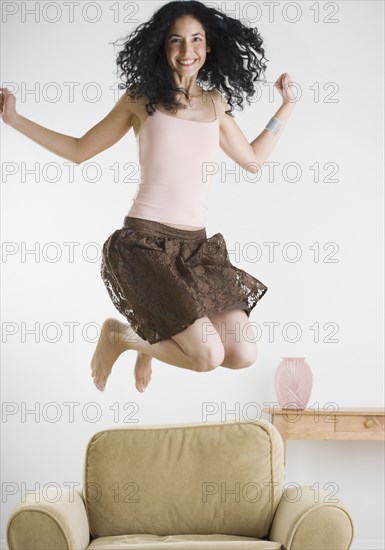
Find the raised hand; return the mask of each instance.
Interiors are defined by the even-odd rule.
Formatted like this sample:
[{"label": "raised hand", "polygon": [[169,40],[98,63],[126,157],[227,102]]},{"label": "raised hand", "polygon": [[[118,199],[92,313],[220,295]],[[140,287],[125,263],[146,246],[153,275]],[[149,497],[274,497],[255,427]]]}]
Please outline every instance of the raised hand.
[{"label": "raised hand", "polygon": [[6,88],[0,88],[0,116],[5,124],[10,124],[16,115],[16,108],[15,110],[16,102],[16,97]]},{"label": "raised hand", "polygon": [[292,79],[288,73],[282,73],[276,81],[274,85],[282,97],[284,103],[294,102],[296,99],[295,89],[294,88]]}]

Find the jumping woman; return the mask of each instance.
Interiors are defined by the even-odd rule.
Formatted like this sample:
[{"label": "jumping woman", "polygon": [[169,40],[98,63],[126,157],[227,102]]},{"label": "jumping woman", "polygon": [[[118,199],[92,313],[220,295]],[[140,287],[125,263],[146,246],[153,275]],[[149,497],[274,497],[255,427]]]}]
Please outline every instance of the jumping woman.
[{"label": "jumping woman", "polygon": [[[268,289],[262,282],[230,262],[225,240],[220,232],[207,238],[206,225],[208,186],[205,167],[215,162],[219,148],[244,170],[254,174],[259,171],[279,139],[295,105],[292,79],[284,72],[274,83],[283,103],[260,134],[250,144],[230,113],[235,103],[242,107],[244,92],[248,99],[255,93],[255,84],[266,68],[262,39],[258,31],[201,2],[193,0],[167,2],[125,39],[124,48],[117,54],[117,64],[122,74],[124,92],[109,114],[80,138],[64,135],[45,128],[18,114],[15,109],[16,97],[5,88],[1,88],[1,114],[4,122],[59,156],[78,164],[86,161],[110,147],[133,128],[139,147],[140,183],[121,227],[112,233],[103,245],[101,276],[114,306],[126,319],[126,323],[110,317],[103,322],[99,339],[91,361],[91,373],[96,387],[103,392],[114,362],[126,350],[137,350],[137,356],[134,370],[136,390],[143,392],[151,378],[151,361],[153,357],[170,365],[201,372],[212,370],[218,366],[234,369],[250,367],[257,358],[257,345],[248,328],[248,340],[240,338],[252,310]],[[236,337],[228,336],[236,327]]]}]

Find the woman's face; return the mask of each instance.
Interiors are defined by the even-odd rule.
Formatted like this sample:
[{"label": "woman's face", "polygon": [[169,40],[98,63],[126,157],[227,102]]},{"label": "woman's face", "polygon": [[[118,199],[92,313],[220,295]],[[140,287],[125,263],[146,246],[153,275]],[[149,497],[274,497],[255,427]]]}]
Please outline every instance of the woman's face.
[{"label": "woman's face", "polygon": [[206,52],[211,51],[207,45],[205,32],[200,22],[191,16],[182,16],[174,21],[165,40],[165,47],[167,60],[173,70],[177,71],[181,77],[188,77],[198,73],[199,69],[204,65],[206,58]]}]

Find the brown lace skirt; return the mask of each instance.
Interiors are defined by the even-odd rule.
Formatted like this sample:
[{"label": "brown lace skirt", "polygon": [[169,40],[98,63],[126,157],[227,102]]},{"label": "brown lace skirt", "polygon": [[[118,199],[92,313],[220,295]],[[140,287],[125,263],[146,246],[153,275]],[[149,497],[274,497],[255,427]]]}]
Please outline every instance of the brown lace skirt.
[{"label": "brown lace skirt", "polygon": [[153,344],[166,339],[184,330],[198,319],[228,309],[243,308],[249,318],[251,311],[269,288],[253,276],[231,264],[223,235],[219,232],[207,238],[206,229],[188,230],[174,228],[162,223],[144,219],[126,216],[122,228],[114,231],[104,243],[101,266],[101,275],[114,306],[127,320],[137,335]]}]

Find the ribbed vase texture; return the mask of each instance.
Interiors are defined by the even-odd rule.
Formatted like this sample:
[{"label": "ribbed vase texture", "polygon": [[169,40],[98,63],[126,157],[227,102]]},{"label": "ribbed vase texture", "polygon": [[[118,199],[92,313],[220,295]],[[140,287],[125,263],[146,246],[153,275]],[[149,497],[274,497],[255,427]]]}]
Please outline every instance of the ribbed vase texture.
[{"label": "ribbed vase texture", "polygon": [[275,374],[275,389],[278,401],[281,408],[301,409],[305,409],[309,401],[313,383],[313,378],[311,368],[306,362],[304,357],[283,357],[276,369]]}]

